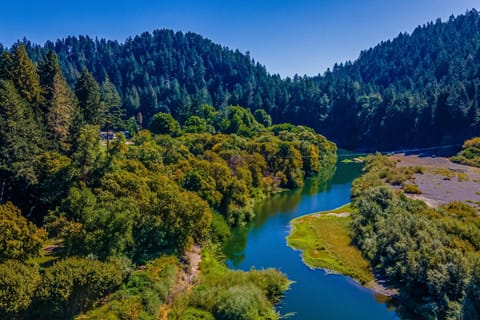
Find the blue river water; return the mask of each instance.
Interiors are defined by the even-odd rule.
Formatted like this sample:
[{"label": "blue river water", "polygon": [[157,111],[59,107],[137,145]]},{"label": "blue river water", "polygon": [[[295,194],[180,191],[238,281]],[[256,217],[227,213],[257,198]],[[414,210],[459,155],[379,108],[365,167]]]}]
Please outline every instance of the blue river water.
[{"label": "blue river water", "polygon": [[279,312],[283,315],[290,315],[289,319],[313,320],[324,319],[346,320],[357,319],[381,320],[388,319],[400,319],[392,304],[383,299],[370,290],[364,288],[347,276],[327,274],[323,269],[312,270],[302,263],[300,253],[286,246],[286,237],[289,231],[289,222],[296,217],[315,212],[333,209],[349,202],[350,189],[352,181],[361,174],[361,166],[356,163],[341,163],[343,157],[339,156],[339,161],[334,172],[307,180],[303,188],[289,191],[278,194],[257,206],[255,221],[246,227],[235,230],[232,237],[225,247],[225,253],[228,259],[227,263],[231,269],[249,270],[253,267],[261,269],[272,267],[278,269],[287,275],[290,280],[294,281],[278,308]]}]

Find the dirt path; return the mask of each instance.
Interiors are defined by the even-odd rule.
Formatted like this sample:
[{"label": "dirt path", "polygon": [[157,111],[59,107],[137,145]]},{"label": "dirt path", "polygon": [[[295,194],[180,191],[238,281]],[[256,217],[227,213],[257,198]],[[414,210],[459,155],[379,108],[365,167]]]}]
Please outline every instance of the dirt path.
[{"label": "dirt path", "polygon": [[412,198],[423,200],[430,206],[434,207],[454,201],[460,201],[473,206],[480,210],[480,168],[476,168],[451,162],[449,159],[441,157],[421,157],[417,155],[408,155],[400,154],[389,157],[391,159],[397,161],[399,166],[420,166],[426,169],[423,174],[415,174],[413,183],[417,184],[422,192],[422,195],[408,195]]},{"label": "dirt path", "polygon": [[181,296],[188,292],[192,289],[196,282],[200,271],[201,253],[201,247],[197,245],[193,245],[191,249],[185,252],[185,253],[181,260],[183,260],[178,273],[175,285],[171,293],[167,299],[167,303],[161,307],[160,313],[159,320],[167,320],[172,305],[177,297]]}]

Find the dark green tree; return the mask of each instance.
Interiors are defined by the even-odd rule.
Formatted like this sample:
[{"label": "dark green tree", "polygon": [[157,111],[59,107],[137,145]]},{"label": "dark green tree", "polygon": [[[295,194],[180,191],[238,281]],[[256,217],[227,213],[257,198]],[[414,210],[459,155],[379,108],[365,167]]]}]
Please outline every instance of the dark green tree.
[{"label": "dark green tree", "polygon": [[178,122],[170,114],[161,112],[154,115],[150,124],[150,129],[153,133],[160,134],[167,134],[173,136],[178,136],[180,133],[180,126]]},{"label": "dark green tree", "polygon": [[[37,183],[37,172],[39,156],[43,142],[41,131],[34,117],[32,110],[21,97],[11,81],[0,80],[0,202],[10,199],[19,197],[25,199],[29,193],[27,190],[32,186]],[[28,206],[28,200],[22,204]]]},{"label": "dark green tree", "polygon": [[92,307],[96,300],[107,294],[117,287],[122,282],[122,273],[120,268],[115,264],[88,259],[84,259],[72,257],[57,262],[51,267],[47,268],[43,276],[36,295],[39,304],[34,313],[38,313],[41,318],[50,318],[72,319],[79,313],[87,310]]},{"label": "dark green tree", "polygon": [[105,122],[105,111],[101,99],[101,93],[99,85],[92,75],[87,69],[83,69],[83,70],[75,85],[75,92],[83,118],[86,124],[98,125],[102,126]]},{"label": "dark green tree", "polygon": [[108,77],[107,77],[102,84],[101,89],[101,100],[103,105],[102,110],[105,114],[103,115],[104,121],[103,125],[106,129],[107,133],[107,150],[109,147],[109,133],[111,129],[119,129],[124,126],[123,119],[125,116],[125,110],[123,107],[121,98],[115,86]]},{"label": "dark green tree", "polygon": [[2,275],[0,278],[0,313],[3,319],[7,320],[20,318],[30,306],[36,289],[40,282],[41,278],[38,268],[38,266],[26,264],[15,260],[9,260],[0,264],[0,274]]},{"label": "dark green tree", "polygon": [[66,152],[70,149],[71,142],[72,124],[75,119],[77,108],[75,97],[63,77],[61,69],[56,55],[52,51],[47,54],[46,60],[40,66],[41,81],[45,96],[45,101],[46,107],[44,112],[46,130],[51,144],[55,149]]}]

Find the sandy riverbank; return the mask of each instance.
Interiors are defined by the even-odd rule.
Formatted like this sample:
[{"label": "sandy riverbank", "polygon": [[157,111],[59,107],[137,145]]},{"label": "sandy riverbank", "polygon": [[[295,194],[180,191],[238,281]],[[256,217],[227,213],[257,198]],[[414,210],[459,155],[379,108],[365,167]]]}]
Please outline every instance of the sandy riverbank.
[{"label": "sandy riverbank", "polygon": [[424,168],[423,174],[415,173],[413,183],[417,184],[422,192],[422,195],[409,195],[410,197],[424,201],[429,205],[434,207],[454,201],[459,201],[473,206],[480,210],[480,168],[476,168],[451,162],[449,159],[441,157],[421,157],[417,155],[413,155],[397,154],[389,158],[398,162],[397,166],[420,166]]}]

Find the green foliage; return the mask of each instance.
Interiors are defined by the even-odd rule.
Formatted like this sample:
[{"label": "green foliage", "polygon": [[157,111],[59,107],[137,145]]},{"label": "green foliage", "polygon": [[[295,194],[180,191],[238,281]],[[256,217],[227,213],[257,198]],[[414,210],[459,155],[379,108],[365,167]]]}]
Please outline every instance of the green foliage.
[{"label": "green foliage", "polygon": [[42,90],[40,84],[40,80],[37,68],[36,66],[28,56],[26,49],[24,45],[19,45],[14,48],[10,59],[5,59],[11,63],[11,66],[6,66],[8,76],[5,79],[11,80],[15,85],[21,97],[28,103],[30,107],[37,109],[43,103]]},{"label": "green foliage", "polygon": [[135,116],[140,112],[144,118],[144,123],[149,123],[153,115],[159,112],[169,112],[177,119],[184,121],[193,115],[198,115],[202,105],[209,104],[222,111],[229,105],[241,105],[252,110],[264,110],[271,115],[274,123],[288,122],[310,126],[344,146],[353,148],[394,149],[405,146],[428,146],[458,143],[479,133],[479,108],[476,89],[480,32],[471,26],[479,25],[480,17],[478,11],[474,9],[445,21],[429,22],[415,29],[411,34],[401,33],[395,38],[363,51],[355,61],[336,64],[322,75],[313,77],[299,76],[283,79],[277,75],[269,74],[266,68],[254,61],[250,56],[221,46],[197,34],[160,30],[139,35],[120,44],[112,41],[87,37],[68,37],[42,47],[26,43],[28,51],[40,58],[53,48],[58,55],[67,80],[73,85],[84,67],[92,71],[97,80],[103,80],[108,76],[118,89],[128,116]]},{"label": "green foliage", "polygon": [[153,320],[158,319],[161,304],[166,303],[167,297],[171,292],[176,279],[176,266],[177,262],[174,257],[166,256],[154,260],[148,263],[143,269],[132,272],[127,280],[115,293],[110,296],[105,304],[88,312],[81,318],[88,319],[136,319]]},{"label": "green foliage", "polygon": [[178,122],[171,115],[167,113],[158,113],[154,115],[150,124],[150,129],[152,133],[159,134],[167,134],[173,136],[178,136],[180,133],[180,126]]},{"label": "green foliage", "polygon": [[15,260],[8,260],[0,264],[0,314],[2,315],[2,319],[15,319],[17,315],[22,313],[30,306],[35,290],[36,290],[41,278],[39,273],[38,266],[26,264]]},{"label": "green foliage", "polygon": [[103,116],[105,112],[105,106],[101,102],[101,91],[99,85],[91,73],[87,69],[83,69],[81,75],[78,79],[75,86],[75,93],[77,97],[83,120],[87,124],[94,125],[98,125],[102,126],[104,124],[104,120]]},{"label": "green foliage", "polygon": [[188,133],[202,133],[207,132],[207,120],[199,117],[197,116],[192,116],[187,119],[187,120],[184,125],[184,131]]},{"label": "green foliage", "polygon": [[221,124],[221,131],[230,134],[237,134],[242,135],[247,137],[252,135],[252,130],[257,130],[259,125],[253,116],[251,112],[247,109],[242,108],[238,106],[229,106],[224,112],[225,116]]},{"label": "green foliage", "polygon": [[9,259],[15,259],[24,261],[32,257],[38,256],[43,245],[46,239],[46,234],[43,229],[39,229],[25,218],[21,215],[21,211],[11,203],[7,202],[8,203],[0,205],[0,262]]},{"label": "green foliage", "polygon": [[131,136],[135,136],[138,132],[140,129],[140,128],[135,117],[131,117],[129,118],[128,118],[125,125],[125,129],[129,132]]},{"label": "green foliage", "polygon": [[138,216],[138,209],[133,199],[123,198],[116,198],[107,193],[102,193],[98,196],[94,195],[88,188],[74,188],[70,190],[68,195],[62,202],[61,206],[48,217],[49,223],[47,227],[52,235],[63,239],[64,253],[68,255],[87,255],[91,254],[103,260],[111,256],[124,255],[133,244],[133,219]]},{"label": "green foliage", "polygon": [[123,126],[123,119],[125,115],[125,111],[123,107],[121,98],[115,86],[108,77],[107,77],[101,86],[101,94],[102,112],[105,112],[102,116],[104,119],[104,125],[108,130],[112,128],[115,129],[121,129]]},{"label": "green foliage", "polygon": [[77,105],[73,94],[62,74],[56,55],[51,50],[47,55],[46,59],[40,66],[41,85],[43,89],[46,102],[44,120],[49,139],[54,145],[54,150],[66,151],[70,150],[71,139],[70,135],[77,110]]},{"label": "green foliage", "polygon": [[104,162],[104,154],[100,146],[99,127],[91,125],[85,125],[81,130],[75,145],[75,150],[72,157],[75,173],[84,184],[89,184],[101,174],[99,171],[103,168]]},{"label": "green foliage", "polygon": [[[260,303],[262,293],[260,289],[252,284],[248,286],[234,286],[220,292],[218,298],[218,302],[215,306],[213,312],[216,318],[216,319],[227,320],[233,319],[238,320],[245,320],[266,318],[259,314],[259,309],[263,308]],[[271,315],[266,315],[268,319]]]},{"label": "green foliage", "polygon": [[189,308],[180,316],[179,320],[215,320],[215,317],[209,312],[201,310],[194,308]]},{"label": "green foliage", "polygon": [[97,299],[104,296],[120,285],[122,278],[122,274],[120,269],[116,264],[105,262],[100,262],[96,260],[72,257],[57,262],[51,267],[46,269],[36,294],[36,299],[38,299],[38,308],[33,309],[34,314],[38,313],[44,317],[67,319],[72,319],[77,314],[91,308]]},{"label": "green foliage", "polygon": [[256,109],[253,115],[256,121],[266,127],[270,127],[272,124],[272,119],[271,117],[265,110],[261,109]]},{"label": "green foliage", "polygon": [[229,270],[215,259],[213,252],[209,249],[204,249],[201,267],[202,272],[199,285],[195,287],[189,302],[190,306],[212,313],[216,319],[278,319],[278,315],[273,311],[273,304],[278,302],[289,285],[288,281],[284,275],[272,269],[246,272]]},{"label": "green foliage", "polygon": [[408,199],[401,191],[393,192],[381,179],[386,167],[391,169],[394,165],[384,157],[378,156],[367,159],[366,173],[352,184],[352,203],[359,213],[353,216],[352,229],[354,243],[359,247],[363,254],[378,271],[385,275],[392,284],[400,289],[400,295],[407,300],[417,313],[426,318],[463,318],[462,308],[467,306],[465,301],[474,276],[471,271],[480,250],[478,239],[480,232],[480,225],[476,211],[463,203],[455,202],[436,209],[428,208],[425,203]]},{"label": "green foliage", "polygon": [[422,194],[422,192],[418,186],[419,185],[413,184],[403,183],[402,185],[402,189],[405,193],[410,194]]},{"label": "green foliage", "polygon": [[41,133],[39,125],[36,122],[32,110],[21,97],[11,81],[0,80],[0,168],[2,183],[9,183],[8,187],[18,191],[19,187],[25,189],[37,182],[37,175],[38,155],[41,151]]},{"label": "green foliage", "polygon": [[221,215],[217,213],[213,213],[212,217],[211,230],[211,240],[215,243],[222,243],[224,242],[231,236],[231,232],[229,227],[222,215]]},{"label": "green foliage", "polygon": [[[133,272],[118,291],[91,313],[92,317],[157,319],[160,305],[170,296],[177,263],[158,262],[157,257],[169,253],[182,254],[192,243],[223,242],[229,237],[231,226],[244,224],[252,219],[254,201],[282,188],[301,186],[304,176],[316,173],[335,162],[335,145],[306,127],[285,126],[278,130],[269,130],[259,123],[248,109],[227,106],[220,112],[210,105],[213,99],[205,88],[201,88],[201,94],[193,100],[185,96],[185,89],[174,79],[170,85],[175,97],[158,93],[152,82],[146,90],[129,87],[129,97],[116,91],[126,88],[118,83],[118,75],[94,75],[84,68],[76,82],[74,93],[67,86],[54,52],[34,55],[44,57],[38,68],[26,55],[25,47],[19,46],[10,53],[3,53],[0,59],[0,201],[0,207],[0,239],[2,268],[16,268],[7,272],[0,292],[1,306],[9,318],[68,319],[95,306],[100,298],[116,289],[129,273],[129,258],[138,263],[150,262],[145,271]],[[276,318],[273,308],[288,285],[286,277],[271,270],[245,273],[230,273],[219,265],[225,285],[207,284],[213,288],[209,298],[225,297],[224,304],[205,304],[198,310],[190,309],[190,314],[211,318],[213,313],[229,318],[229,313],[253,315],[266,319]],[[43,275],[41,280],[36,267],[31,267],[22,261],[37,256],[46,237],[44,231],[25,219],[13,204],[18,205],[32,221],[47,228],[52,238],[47,263],[42,264]],[[136,134],[130,143],[121,134],[105,148],[99,138],[100,128],[121,128],[125,104],[133,116],[128,122],[128,130]],[[269,114],[258,110],[255,115],[265,126],[270,124]],[[156,136],[145,130],[136,132],[155,115],[150,127]],[[179,117],[184,123],[185,135],[173,116]],[[2,294],[18,297],[9,302]],[[95,79],[105,79],[101,87]]]},{"label": "green foliage", "polygon": [[458,153],[459,154],[450,158],[453,162],[455,162],[477,167],[480,167],[480,138],[476,137],[465,141],[463,145],[463,150]]}]

